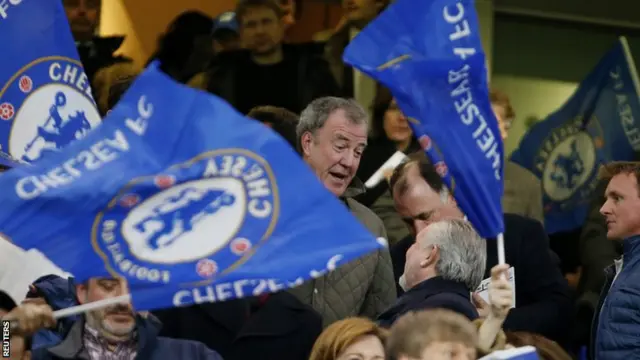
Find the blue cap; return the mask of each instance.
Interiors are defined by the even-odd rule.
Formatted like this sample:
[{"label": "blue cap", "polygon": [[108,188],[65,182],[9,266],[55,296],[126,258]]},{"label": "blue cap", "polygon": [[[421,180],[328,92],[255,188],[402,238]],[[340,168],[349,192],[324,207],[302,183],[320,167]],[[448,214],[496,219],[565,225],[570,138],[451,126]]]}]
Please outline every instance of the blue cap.
[{"label": "blue cap", "polygon": [[220,14],[214,21],[213,28],[213,32],[218,30],[225,29],[237,32],[239,31],[239,26],[237,21],[235,12],[230,11]]}]

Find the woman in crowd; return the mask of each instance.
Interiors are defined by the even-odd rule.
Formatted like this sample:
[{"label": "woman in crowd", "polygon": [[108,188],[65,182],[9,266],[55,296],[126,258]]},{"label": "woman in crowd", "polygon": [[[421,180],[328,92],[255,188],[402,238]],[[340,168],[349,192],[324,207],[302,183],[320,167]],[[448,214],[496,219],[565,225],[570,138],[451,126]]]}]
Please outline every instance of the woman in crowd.
[{"label": "woman in crowd", "polygon": [[315,343],[309,360],[385,360],[385,355],[384,346],[387,335],[386,331],[368,319],[362,318],[348,318],[343,320],[336,322],[326,328],[318,338]]},{"label": "woman in crowd", "polygon": [[[363,155],[357,174],[358,178],[365,181],[375,173],[397,150],[406,154],[416,151],[419,147],[405,116],[398,107],[389,90],[381,86],[378,86],[374,102],[370,137],[368,145]],[[390,243],[394,243],[408,235],[409,231],[395,210],[387,182],[383,181],[376,186],[357,198],[356,199],[376,213],[384,223]]]}]

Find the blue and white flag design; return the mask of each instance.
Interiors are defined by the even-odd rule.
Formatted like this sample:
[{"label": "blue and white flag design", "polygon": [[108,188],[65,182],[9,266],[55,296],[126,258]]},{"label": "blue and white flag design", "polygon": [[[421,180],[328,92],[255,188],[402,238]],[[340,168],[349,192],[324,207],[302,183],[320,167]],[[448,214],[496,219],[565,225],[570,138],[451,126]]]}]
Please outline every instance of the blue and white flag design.
[{"label": "blue and white flag design", "polygon": [[44,0],[12,1],[0,0],[0,33],[4,39],[2,54],[0,58],[0,150],[19,161],[34,162],[50,152],[59,150],[70,142],[83,136],[100,123],[101,119],[91,93],[90,81],[87,77],[80,62],[61,0]]},{"label": "blue and white flag design", "polygon": [[503,190],[503,146],[496,119],[489,102],[486,65],[473,0],[436,0],[430,1],[398,0],[393,3],[356,37],[345,50],[344,60],[383,84],[391,90],[400,107],[407,116],[414,133],[450,189],[455,189],[454,196],[468,218],[483,237],[495,237],[504,231],[501,201]]},{"label": "blue and white flag design", "polygon": [[384,246],[383,238],[376,240],[355,218],[342,203],[325,188],[293,149],[275,133],[260,123],[243,117],[223,101],[209,94],[178,84],[162,73],[154,62],[135,82],[133,86],[100,126],[83,138],[29,166],[20,166],[0,176],[0,230],[24,249],[37,248],[64,270],[73,273],[80,283],[90,277],[124,276],[130,284],[134,305],[141,310],[225,300],[280,290],[297,285]]},{"label": "blue and white flag design", "polygon": [[624,37],[604,56],[593,70],[581,83],[570,99],[559,109],[531,128],[520,142],[519,146],[510,159],[528,169],[540,179],[542,184],[546,231],[552,233],[579,228],[584,223],[593,191],[598,183],[597,174],[600,164],[612,161],[623,161],[638,160],[636,154],[640,149],[640,100],[635,67]]}]

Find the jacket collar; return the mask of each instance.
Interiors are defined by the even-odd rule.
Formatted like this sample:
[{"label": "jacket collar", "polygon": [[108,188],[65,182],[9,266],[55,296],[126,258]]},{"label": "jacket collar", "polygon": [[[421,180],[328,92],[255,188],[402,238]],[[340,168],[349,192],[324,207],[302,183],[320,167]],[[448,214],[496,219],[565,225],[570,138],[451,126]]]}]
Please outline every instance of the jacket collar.
[{"label": "jacket collar", "polygon": [[[84,316],[74,323],[69,332],[62,342],[48,349],[48,352],[62,359],[89,359],[89,356],[83,344],[83,335],[85,320]],[[161,327],[161,323],[152,314],[145,317],[138,315],[136,317],[136,330],[138,333],[138,341],[137,346],[138,358],[145,358],[154,350],[157,337]]]},{"label": "jacket collar", "polygon": [[362,194],[366,192],[366,188],[364,184],[359,178],[355,177],[354,177],[352,181],[347,188],[344,193],[341,197],[341,199],[352,198]]},{"label": "jacket collar", "polygon": [[469,298],[470,296],[470,291],[464,283],[446,279],[440,276],[437,276],[426,280],[418,284],[405,293],[408,296],[420,294],[421,297],[428,297],[445,292],[450,293],[457,293],[464,297]]},{"label": "jacket collar", "polygon": [[628,238],[623,241],[623,257],[625,261],[629,261],[636,256],[640,256],[640,235],[635,235]]}]

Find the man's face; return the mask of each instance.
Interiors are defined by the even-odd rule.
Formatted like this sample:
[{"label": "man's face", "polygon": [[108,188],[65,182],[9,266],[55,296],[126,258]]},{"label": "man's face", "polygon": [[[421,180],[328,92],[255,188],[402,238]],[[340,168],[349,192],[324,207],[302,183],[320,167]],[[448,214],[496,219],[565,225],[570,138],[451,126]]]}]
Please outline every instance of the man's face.
[{"label": "man's face", "polygon": [[[131,304],[118,304],[87,313],[87,320],[89,324],[103,336],[108,339],[115,340],[120,340],[129,338],[135,328],[135,315]],[[89,280],[88,285],[79,285],[77,289],[77,293],[80,303],[86,303],[116,297],[123,295],[128,294],[128,288],[125,280],[121,279],[103,278],[95,278]]]},{"label": "man's face", "polygon": [[427,236],[429,229],[428,225],[417,235],[416,240],[406,252],[405,257],[406,258],[404,271],[400,280],[400,284],[403,290],[407,291],[419,283],[424,280],[422,268],[423,269],[430,265],[436,265],[438,254],[438,249],[435,245],[430,245]]},{"label": "man's face", "polygon": [[302,136],[303,157],[312,168],[326,188],[338,197],[342,196],[355,175],[359,166],[362,154],[367,143],[367,124],[354,124],[347,117],[344,110],[339,109],[330,115],[322,128],[318,129],[315,134],[307,133]]},{"label": "man's face", "polygon": [[511,126],[512,120],[507,118],[507,111],[504,106],[499,105],[495,104],[492,104],[492,109],[496,117],[498,122],[499,128],[503,141],[507,139],[509,130]]},{"label": "man's face", "polygon": [[100,19],[101,0],[64,0],[63,2],[66,13],[73,35],[76,41],[86,41],[91,39],[94,35]]},{"label": "man's face", "polygon": [[634,174],[628,173],[623,173],[614,176],[610,181],[606,189],[605,194],[606,200],[600,211],[605,218],[608,230],[606,235],[610,239],[624,239],[634,235],[640,234],[640,197],[638,191],[638,184]]},{"label": "man's face", "polygon": [[365,24],[373,20],[382,9],[383,5],[383,0],[342,0],[342,4],[344,15],[350,23],[357,24]]},{"label": "man's face", "polygon": [[257,54],[264,55],[273,53],[281,44],[284,36],[284,26],[281,20],[273,10],[267,7],[262,6],[250,7],[240,20],[240,31],[241,41],[246,48]]},{"label": "man's face", "polygon": [[423,179],[416,164],[410,164],[406,171],[405,177],[407,188],[401,195],[397,188],[393,190],[395,206],[398,212],[415,235],[422,231],[430,224],[438,221],[452,219],[462,219],[464,216],[457,206],[454,199],[448,195],[444,198],[430,187],[428,183]]},{"label": "man's face", "polygon": [[295,14],[296,16],[296,2],[293,0],[279,0],[279,5],[282,10],[283,14],[283,26],[287,29],[295,25],[296,21]]}]

